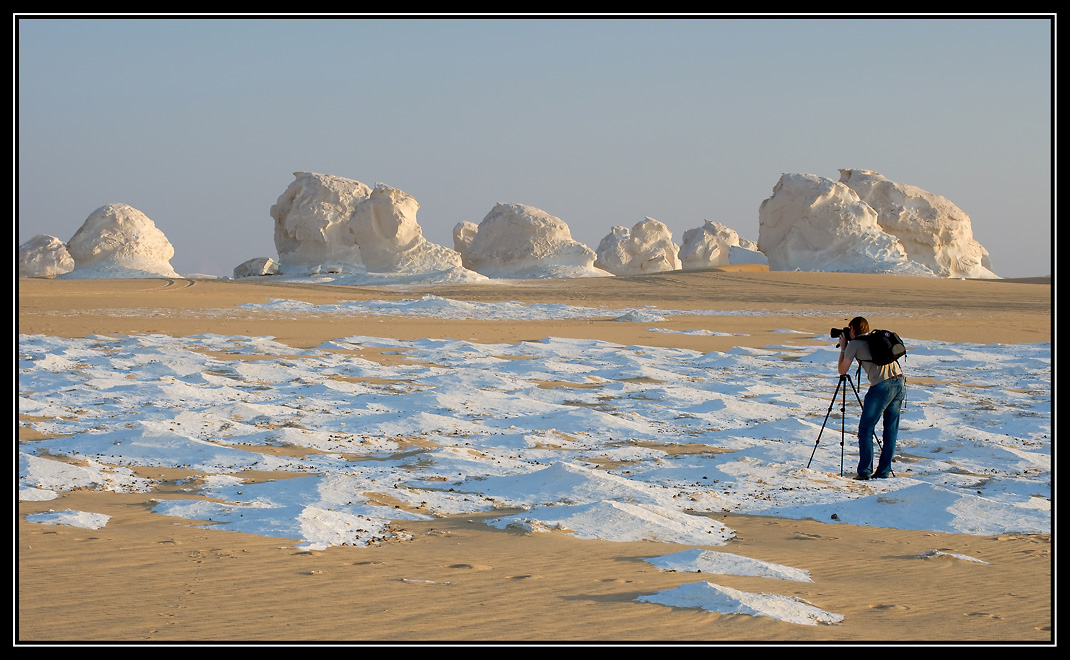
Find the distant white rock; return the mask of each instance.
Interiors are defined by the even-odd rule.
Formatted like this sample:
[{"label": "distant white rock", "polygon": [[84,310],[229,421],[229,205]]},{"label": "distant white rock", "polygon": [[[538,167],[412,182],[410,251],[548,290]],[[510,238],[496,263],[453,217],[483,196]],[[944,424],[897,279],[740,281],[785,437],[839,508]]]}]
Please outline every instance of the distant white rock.
[{"label": "distant white rock", "polygon": [[44,234],[38,234],[18,247],[18,277],[52,278],[69,272],[74,269],[74,262],[62,240],[56,237]]},{"label": "distant white rock", "polygon": [[679,270],[681,265],[678,255],[679,248],[672,240],[672,235],[667,226],[654,218],[647,217],[634,225],[631,230],[622,226],[613,227],[610,233],[602,239],[596,251],[597,256],[594,266],[616,275],[630,275]]},{"label": "distant white rock", "polygon": [[755,249],[751,249],[740,246],[730,246],[729,251],[729,265],[756,265],[768,267],[768,261],[767,256]]},{"label": "distant white rock", "polygon": [[74,270],[57,276],[69,279],[180,277],[169,264],[175,250],[166,237],[144,213],[126,204],[118,203],[100,207],[91,214],[67,244],[67,249],[74,262]]},{"label": "distant white rock", "polygon": [[466,268],[471,268],[471,263],[467,258],[468,250],[478,231],[478,225],[470,221],[462,221],[457,224],[453,230],[454,249],[462,256],[462,265]]},{"label": "distant white rock", "polygon": [[278,265],[274,260],[269,257],[258,257],[246,261],[233,269],[233,278],[238,279],[246,277],[252,277],[278,275],[279,271]]},{"label": "distant white rock", "polygon": [[679,253],[679,257],[683,270],[746,264],[768,265],[768,260],[758,249],[757,244],[753,241],[742,239],[736,231],[720,223],[706,220],[703,226],[685,231]]},{"label": "distant white rock", "polygon": [[269,211],[275,222],[275,244],[279,254],[279,272],[284,275],[312,275],[324,273],[359,273],[363,272],[405,274],[446,271],[462,268],[460,253],[426,241],[415,218],[419,205],[414,198],[404,192],[381,183],[372,188],[360,182],[336,176],[295,171],[295,178]]},{"label": "distant white rock", "polygon": [[602,276],[612,276],[609,272],[594,266],[596,253],[585,245],[574,240],[566,223],[560,219],[534,207],[520,204],[498,203],[482,220],[462,256],[471,269],[488,277],[509,279],[564,278]]},{"label": "distant white rock", "polygon": [[997,279],[997,275],[992,271],[988,251],[973,238],[971,219],[967,214],[946,198],[930,193],[915,186],[892,182],[879,173],[865,170],[840,169],[840,181],[858,194],[859,198],[876,211],[878,223],[882,230],[896,237],[910,259],[930,269],[939,277]]},{"label": "distant white rock", "polygon": [[788,173],[783,175],[773,189],[773,195],[762,202],[759,209],[759,250],[766,255],[771,270],[793,270],[835,272],[884,273],[933,277],[935,273],[931,269],[910,260],[899,239],[880,228],[875,210],[859,198],[856,192],[843,183],[811,174]]}]

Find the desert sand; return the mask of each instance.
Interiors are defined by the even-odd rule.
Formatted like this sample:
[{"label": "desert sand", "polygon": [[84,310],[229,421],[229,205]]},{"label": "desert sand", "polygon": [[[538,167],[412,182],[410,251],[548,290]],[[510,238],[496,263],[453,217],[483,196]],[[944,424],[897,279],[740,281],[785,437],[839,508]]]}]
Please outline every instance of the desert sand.
[{"label": "desert sand", "polygon": [[[738,535],[720,550],[793,566],[805,564],[815,581],[780,588],[782,593],[833,604],[845,620],[832,625],[803,626],[759,616],[728,615],[635,602],[638,596],[677,586],[680,576],[660,571],[642,559],[680,549],[669,544],[583,540],[562,533],[526,534],[489,527],[473,514],[408,525],[414,540],[374,546],[300,550],[276,538],[201,528],[200,523],[153,514],[152,499],[166,496],[185,473],[140,467],[137,471],[164,484],[155,494],[129,494],[76,490],[51,501],[18,503],[16,643],[404,643],[853,643],[1051,643],[1054,638],[1051,534],[960,535],[728,514],[722,518]],[[846,274],[782,273],[746,269],[669,272],[650,276],[376,288],[286,284],[264,280],[18,280],[18,333],[71,337],[135,333],[269,335],[294,347],[314,347],[327,340],[357,334],[398,338],[447,337],[484,342],[508,342],[555,336],[711,351],[784,342],[776,330],[789,326],[826,334],[859,313],[910,338],[983,343],[1050,342],[1052,291],[1049,281],[949,280]],[[403,317],[304,317],[235,307],[279,298],[321,303],[346,300],[409,299],[426,294],[472,301],[518,301],[596,306],[763,311],[761,316],[718,316],[718,328],[741,336],[703,336],[649,332],[648,324],[580,320],[435,322]],[[58,508],[98,511],[112,516],[105,528],[90,529],[28,523],[26,515]],[[984,580],[948,556],[909,560],[932,548],[950,548],[987,562]],[[718,575],[719,583],[742,590],[762,591],[762,578]],[[34,442],[33,434],[20,429],[18,442]]]}]

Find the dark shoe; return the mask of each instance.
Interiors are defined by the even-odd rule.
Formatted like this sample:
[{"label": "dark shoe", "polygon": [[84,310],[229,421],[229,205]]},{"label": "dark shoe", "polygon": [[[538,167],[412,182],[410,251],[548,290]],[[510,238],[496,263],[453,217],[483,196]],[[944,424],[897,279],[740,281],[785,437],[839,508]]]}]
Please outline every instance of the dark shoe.
[{"label": "dark shoe", "polygon": [[871,478],[878,479],[885,479],[891,477],[891,474],[880,474],[874,473]]},{"label": "dark shoe", "polygon": [[868,480],[871,478],[870,475],[857,474],[855,477],[856,480]]}]

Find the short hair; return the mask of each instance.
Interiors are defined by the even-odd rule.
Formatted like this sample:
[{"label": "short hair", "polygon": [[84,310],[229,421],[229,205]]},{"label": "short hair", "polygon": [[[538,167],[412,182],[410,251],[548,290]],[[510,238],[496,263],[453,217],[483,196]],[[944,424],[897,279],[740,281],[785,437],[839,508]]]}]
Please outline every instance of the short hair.
[{"label": "short hair", "polygon": [[861,336],[870,332],[869,324],[866,318],[859,316],[854,318],[850,321],[849,325],[855,332],[855,336]]}]

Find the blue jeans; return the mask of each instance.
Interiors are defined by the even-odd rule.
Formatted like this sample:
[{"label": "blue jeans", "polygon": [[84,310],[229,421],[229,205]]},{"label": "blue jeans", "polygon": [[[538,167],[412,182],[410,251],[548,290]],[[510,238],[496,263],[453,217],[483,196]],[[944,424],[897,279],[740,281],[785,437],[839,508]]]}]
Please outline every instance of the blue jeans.
[{"label": "blue jeans", "polygon": [[[859,426],[859,453],[858,476],[863,477],[875,476],[881,478],[891,476],[891,464],[894,456],[899,426],[901,408],[905,398],[905,380],[898,376],[870,386],[865,396]],[[872,469],[873,455],[873,442],[876,423],[883,416],[883,436],[880,456],[876,470]]]}]

